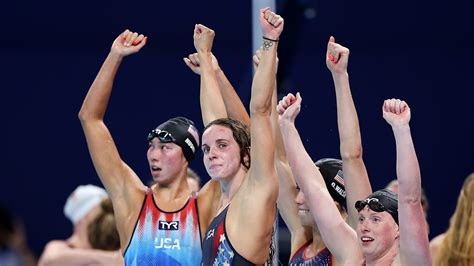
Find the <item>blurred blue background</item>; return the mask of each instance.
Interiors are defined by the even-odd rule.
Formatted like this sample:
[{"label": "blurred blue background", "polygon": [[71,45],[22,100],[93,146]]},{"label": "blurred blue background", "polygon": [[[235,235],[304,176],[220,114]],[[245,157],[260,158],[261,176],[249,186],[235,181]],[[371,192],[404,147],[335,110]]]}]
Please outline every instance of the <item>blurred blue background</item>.
[{"label": "blurred blue background", "polygon": [[[91,162],[77,114],[88,89],[107,54],[113,39],[126,28],[149,35],[149,42],[139,54],[127,58],[119,71],[107,113],[106,120],[123,158],[146,183],[150,180],[146,157],[146,136],[148,131],[169,117],[180,115],[190,117],[202,128],[199,105],[199,77],[191,72],[182,61],[183,57],[193,52],[192,33],[195,22],[205,24],[217,31],[213,51],[247,107],[249,99],[252,74],[251,63],[251,1],[162,1],[158,2],[92,1],[8,1],[2,4],[0,44],[2,102],[1,106],[2,172],[0,184],[0,203],[25,222],[29,243],[38,256],[48,240],[68,238],[72,227],[61,211],[68,195],[79,184],[100,184]],[[304,99],[302,111],[297,122],[308,151],[314,159],[325,157],[339,157],[339,152],[334,91],[330,74],[325,65],[325,46],[330,35],[336,36],[336,41],[351,49],[349,68],[352,90],[359,116],[365,160],[374,189],[379,189],[395,177],[395,147],[391,129],[382,118],[381,107],[384,99],[393,97],[405,99],[412,108],[411,128],[422,171],[423,184],[430,202],[429,220],[432,238],[446,229],[464,178],[474,170],[473,112],[474,6],[473,0],[458,0],[440,3],[433,1],[344,1],[289,0],[277,2],[278,12],[285,17],[285,27],[279,49],[280,60],[279,85],[281,93],[300,91]],[[209,179],[199,158],[190,165],[205,179]]]}]

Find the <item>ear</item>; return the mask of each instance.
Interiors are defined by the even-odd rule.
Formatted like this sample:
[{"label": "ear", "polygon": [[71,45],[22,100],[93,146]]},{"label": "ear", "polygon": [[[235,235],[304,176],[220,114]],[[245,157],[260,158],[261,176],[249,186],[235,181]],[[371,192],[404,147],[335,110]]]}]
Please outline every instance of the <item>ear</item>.
[{"label": "ear", "polygon": [[244,165],[249,165],[250,159],[250,151],[251,147],[248,147],[248,153],[243,157],[243,161]]},{"label": "ear", "polygon": [[246,154],[243,159],[244,163],[247,164],[249,163],[249,156],[250,155]]},{"label": "ear", "polygon": [[184,152],[182,152],[182,154],[181,158],[183,162],[182,165],[182,171],[184,170],[187,174],[187,170],[189,166],[189,163],[184,155]]},{"label": "ear", "polygon": [[395,223],[396,227],[396,230],[394,239],[397,240],[400,238],[400,232],[398,224]]}]

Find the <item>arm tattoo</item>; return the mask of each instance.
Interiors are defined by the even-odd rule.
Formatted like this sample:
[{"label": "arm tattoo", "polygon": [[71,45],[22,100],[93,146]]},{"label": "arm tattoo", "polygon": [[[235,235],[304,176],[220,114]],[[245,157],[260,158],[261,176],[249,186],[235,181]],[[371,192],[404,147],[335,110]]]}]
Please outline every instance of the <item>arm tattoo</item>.
[{"label": "arm tattoo", "polygon": [[273,46],[274,42],[272,41],[270,41],[265,39],[263,40],[262,49],[264,50],[268,50]]}]

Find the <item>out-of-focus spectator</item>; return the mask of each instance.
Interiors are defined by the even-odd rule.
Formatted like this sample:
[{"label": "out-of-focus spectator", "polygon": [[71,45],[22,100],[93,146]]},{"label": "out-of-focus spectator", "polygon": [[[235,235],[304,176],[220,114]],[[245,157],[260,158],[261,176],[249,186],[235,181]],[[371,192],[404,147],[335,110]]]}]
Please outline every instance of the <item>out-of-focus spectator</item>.
[{"label": "out-of-focus spectator", "polygon": [[[423,188],[421,188],[421,202],[425,217],[428,233],[430,232],[430,227],[428,222],[428,218],[429,202],[427,197]],[[388,189],[398,194],[399,190],[398,188],[399,186],[398,181],[395,179],[394,179],[387,184],[386,189]]]},{"label": "out-of-focus spectator", "polygon": [[197,174],[195,171],[188,167],[187,172],[187,181],[189,189],[193,192],[197,192],[196,193],[200,190],[201,186],[201,178]]},{"label": "out-of-focus spectator", "polygon": [[120,241],[118,233],[115,222],[115,217],[114,215],[112,202],[110,198],[106,198],[101,202],[100,207],[100,211],[93,220],[89,223],[88,228],[88,239],[93,249],[97,249],[113,251],[120,249]]},{"label": "out-of-focus spectator", "polygon": [[26,235],[23,224],[20,220],[13,218],[10,212],[6,208],[0,207],[0,265],[17,266],[31,266],[36,265],[36,258],[28,245]]},{"label": "out-of-focus spectator", "polygon": [[[67,240],[52,240],[47,244],[39,261],[39,266],[64,265],[123,265],[123,259],[119,249],[119,245],[118,236],[113,216],[108,216],[113,207],[107,205],[108,197],[107,192],[102,188],[92,185],[81,185],[75,189],[73,193],[67,199],[64,209],[64,214],[74,225],[73,233]],[[115,242],[111,246],[110,242]],[[91,230],[93,230],[93,238]]]},{"label": "out-of-focus spectator", "polygon": [[474,173],[471,173],[466,179],[460,192],[457,203],[456,209],[450,220],[450,226],[446,232],[434,238],[430,243],[430,247],[434,264],[434,265],[445,266],[451,265],[462,266],[474,265]]}]

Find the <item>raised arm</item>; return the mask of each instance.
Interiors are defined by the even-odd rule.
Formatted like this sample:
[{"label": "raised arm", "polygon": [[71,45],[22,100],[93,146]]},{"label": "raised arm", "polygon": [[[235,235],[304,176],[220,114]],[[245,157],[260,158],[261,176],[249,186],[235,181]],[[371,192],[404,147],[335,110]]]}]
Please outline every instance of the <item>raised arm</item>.
[{"label": "raised arm", "polygon": [[283,29],[284,22],[282,17],[265,8],[260,11],[260,23],[263,35],[263,41],[260,62],[253,79],[250,106],[251,122],[251,141],[252,145],[251,152],[252,166],[250,169],[249,182],[256,182],[261,185],[266,185],[261,188],[270,190],[275,203],[278,189],[278,183],[274,174],[274,155],[275,145],[272,137],[272,133],[270,116],[273,109],[271,104],[274,87],[274,81],[276,73],[276,63],[278,40]]},{"label": "raised arm", "polygon": [[[272,124],[274,113],[276,118],[276,127],[274,131],[276,150],[275,164],[279,182],[279,191],[277,203],[279,213],[290,231],[291,237],[291,245],[290,256],[292,256],[295,252],[312,238],[312,230],[303,226],[298,214],[298,205],[295,200],[298,192],[296,183],[288,161],[283,141],[278,123],[278,116],[277,112],[272,112]],[[291,97],[286,96],[281,100],[289,105],[290,105],[290,101],[296,99]]]},{"label": "raised arm", "polygon": [[399,185],[398,204],[400,235],[400,257],[403,265],[431,265],[431,258],[429,246],[426,221],[424,215],[421,203],[421,181],[419,165],[411,135],[409,123],[411,116],[410,109],[406,102],[396,99],[385,100],[383,107],[383,116],[387,123],[391,125],[395,138],[397,155],[397,164],[396,168]]},{"label": "raised arm", "polygon": [[350,226],[346,224],[339,212],[325,185],[324,180],[319,170],[305,149],[294,123],[296,117],[299,113],[302,99],[298,93],[295,97],[290,93],[285,100],[280,101],[278,108],[278,112],[280,116],[279,121],[281,131],[289,163],[294,176],[300,187],[305,195],[307,203],[316,222],[324,242],[328,248],[342,265],[350,263],[354,265],[363,260],[362,255],[358,248],[356,233]]},{"label": "raised arm", "polygon": [[103,120],[112,89],[114,79],[118,69],[124,57],[138,52],[146,43],[147,38],[143,35],[127,30],[116,38],[106,59],[89,90],[79,113],[79,117],[87,142],[90,154],[96,170],[102,182],[113,202],[119,231],[128,230],[127,235],[120,233],[121,244],[124,245],[128,242],[128,237],[133,229],[133,223],[136,218],[131,210],[139,209],[136,204],[140,204],[143,200],[144,186],[140,180],[136,175],[122,160],[111,135]]},{"label": "raised arm", "polygon": [[92,249],[71,248],[66,241],[53,240],[47,244],[38,264],[40,266],[46,266],[79,265],[123,265],[123,259],[120,251],[108,251]]},{"label": "raised arm", "polygon": [[354,230],[357,225],[358,213],[354,206],[355,202],[368,196],[372,191],[362,156],[362,150],[361,137],[357,113],[352,97],[349,82],[349,76],[347,71],[349,55],[349,49],[336,43],[334,37],[330,36],[327,48],[326,64],[332,75],[335,88],[337,107],[337,117],[340,142],[340,152],[343,163],[343,172],[346,191],[346,202],[349,218],[349,223]]},{"label": "raised arm", "polygon": [[[274,81],[274,87],[272,97],[272,107],[274,110],[271,114],[271,119],[272,131],[275,143],[275,165],[279,183],[279,189],[277,203],[279,213],[290,231],[291,237],[291,256],[299,248],[312,238],[312,231],[302,226],[298,213],[298,206],[295,201],[297,194],[297,187],[286,156],[286,153],[278,122],[278,114],[275,110],[278,102],[277,99],[277,86],[276,75]],[[259,49],[253,57],[254,66],[257,70],[261,57],[261,50]],[[281,101],[288,101],[291,99],[285,96]],[[276,59],[277,68],[278,70],[278,56]]]},{"label": "raised arm", "polygon": [[201,78],[200,87],[200,102],[203,122],[205,126],[215,119],[224,118],[228,117],[222,94],[221,93],[218,82],[212,62],[212,48],[215,32],[202,24],[196,24],[193,37],[194,41],[194,45],[198,55],[200,67],[200,80]]},{"label": "raised arm", "polygon": [[[276,72],[276,55],[278,40],[283,28],[283,18],[267,9],[260,10],[260,22],[264,36],[261,60],[253,80],[250,107],[251,127],[250,131],[251,143],[251,166],[244,181],[233,199],[228,210],[227,219],[240,221],[226,228],[230,238],[238,237],[239,241],[233,243],[235,249],[246,258],[252,258],[252,262],[264,263],[268,256],[268,248],[271,240],[276,211],[276,203],[278,192],[278,182],[274,162],[274,142],[271,129],[270,116],[272,111],[271,98],[274,87],[274,80]],[[243,230],[247,233],[242,234]]]},{"label": "raised arm", "polygon": [[[215,56],[211,52],[212,62],[212,67],[216,76],[220,94],[215,94],[211,95],[208,93],[204,95],[213,97],[211,102],[215,101],[215,97],[221,96],[225,106],[225,110],[228,116],[229,117],[241,121],[248,126],[250,126],[250,118],[240,98],[236,92],[234,88],[230,82],[227,78],[223,70],[221,69]],[[183,59],[187,66],[195,73],[199,75],[201,74],[200,60],[199,59],[198,53],[194,53]],[[209,105],[201,105],[201,108],[207,108]],[[206,109],[203,113],[209,113]],[[219,111],[219,113],[223,113],[223,111]]]}]

